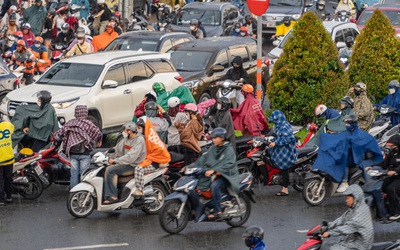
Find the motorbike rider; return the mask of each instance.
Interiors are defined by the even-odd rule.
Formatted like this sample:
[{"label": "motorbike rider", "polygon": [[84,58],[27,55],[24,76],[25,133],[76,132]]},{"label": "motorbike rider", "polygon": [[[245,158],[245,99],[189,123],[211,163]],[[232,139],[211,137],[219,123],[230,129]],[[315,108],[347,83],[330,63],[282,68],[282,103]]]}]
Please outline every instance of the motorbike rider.
[{"label": "motorbike rider", "polygon": [[12,181],[13,163],[15,162],[13,149],[12,145],[12,141],[11,137],[12,137],[14,131],[14,127],[12,123],[3,120],[3,116],[0,111],[0,136],[1,134],[0,141],[0,206],[4,206],[8,203],[12,203]]},{"label": "motorbike rider", "polygon": [[[144,135],[145,139],[146,147],[146,158],[139,164],[135,168],[135,181],[136,191],[131,195],[136,196],[143,196],[144,182],[144,175],[150,173],[154,172],[157,168],[165,168],[171,160],[171,157],[168,151],[166,145],[162,141],[153,125],[152,121],[150,121],[149,117],[143,116],[137,120],[138,132]],[[151,103],[145,104],[147,105]]]},{"label": "motorbike rider", "polygon": [[221,127],[225,129],[227,131],[226,134],[226,141],[229,141],[233,147],[234,148],[236,148],[235,141],[235,136],[233,122],[231,114],[229,110],[231,106],[231,102],[228,98],[224,97],[222,97],[217,100],[217,109],[216,113],[211,120],[211,126],[213,129],[217,127]]},{"label": "motorbike rider", "polygon": [[33,54],[35,57],[37,61],[35,65],[35,73],[37,73],[41,74],[45,72],[46,68],[50,66],[51,65],[51,61],[49,60],[48,51],[46,47],[42,44],[43,42],[43,38],[39,36],[35,38],[34,43],[29,49]]},{"label": "motorbike rider", "polygon": [[119,35],[123,33],[123,32],[120,26],[119,27],[120,23],[118,17],[117,18],[114,14],[112,17],[111,15],[110,22],[113,23],[114,23],[114,31]]},{"label": "motorbike rider", "polygon": [[135,123],[137,119],[144,115],[145,111],[145,106],[147,102],[151,101],[156,102],[157,96],[157,94],[153,91],[149,91],[145,94],[144,98],[139,104],[136,108],[134,112],[134,116],[133,120]]},{"label": "motorbike rider", "polygon": [[5,41],[5,46],[3,51],[7,51],[10,47],[11,48],[15,41],[15,37],[14,35],[17,30],[18,32],[18,29],[17,20],[15,15],[10,15],[9,21],[7,26],[3,33],[1,35],[4,37]]},{"label": "motorbike rider", "polygon": [[[280,110],[275,110],[272,114],[268,119],[269,121],[274,123],[274,132],[276,135],[272,142],[268,145],[267,152],[270,156],[275,166],[281,170],[282,180],[282,190],[275,195],[277,196],[288,196],[289,176],[289,169],[297,160],[297,156],[298,154],[295,148],[296,144],[296,140],[294,136],[292,127],[287,121],[285,115]],[[264,185],[266,185],[267,180],[264,180]]]},{"label": "motorbike rider", "polygon": [[92,43],[94,51],[94,52],[98,52],[100,50],[104,50],[105,47],[110,43],[117,37],[118,37],[118,33],[114,31],[115,25],[114,23],[109,22],[106,27],[106,31],[101,34],[93,37]]},{"label": "motorbike rider", "polygon": [[43,30],[42,35],[42,36],[44,40],[44,44],[47,49],[50,49],[51,42],[53,38],[53,33],[55,28],[56,30],[56,10],[54,9],[50,9],[48,13],[47,17],[45,21]]},{"label": "motorbike rider", "polygon": [[361,82],[358,83],[353,86],[355,87],[350,88],[347,94],[349,96],[355,95],[353,99],[354,101],[354,106],[353,110],[356,115],[357,115],[358,119],[358,126],[363,130],[368,132],[374,120],[373,106],[372,105],[366,93],[367,87],[365,83]]},{"label": "motorbike rider", "polygon": [[249,226],[242,235],[242,237],[245,241],[246,246],[249,247],[249,250],[267,250],[266,246],[263,240],[264,238],[264,232],[262,228],[258,226]]},{"label": "motorbike rider", "polygon": [[356,17],[356,9],[352,1],[353,0],[341,0],[338,4],[335,10],[335,20],[340,12],[341,11],[348,11],[350,14],[350,19],[355,19]]},{"label": "motorbike rider", "polygon": [[5,14],[1,20],[0,29],[3,30],[9,23],[11,19],[11,16],[14,16],[15,18],[15,25],[18,26],[20,25],[20,22],[21,18],[18,12],[17,13],[18,8],[14,5],[12,5],[9,9],[7,13],[5,13]]},{"label": "motorbike rider", "polygon": [[282,21],[277,21],[276,24],[276,33],[273,35],[272,35],[271,39],[275,39],[277,37],[281,36],[285,36],[293,27],[296,21],[289,16],[285,16]]},{"label": "motorbike rider", "polygon": [[24,11],[23,18],[23,23],[28,23],[32,26],[31,29],[35,37],[36,36],[40,36],[43,28],[44,22],[47,16],[47,12],[46,8],[42,4],[42,0],[35,0],[35,5],[33,5]]},{"label": "motorbike rider", "polygon": [[255,38],[257,33],[257,23],[255,19],[250,15],[249,14],[245,16],[245,25],[247,29],[249,35]]},{"label": "motorbike rider", "polygon": [[325,105],[323,104],[318,104],[314,110],[314,113],[317,118],[322,118],[325,120],[334,118],[340,116],[339,111],[338,113],[335,109],[329,108]]},{"label": "motorbike rider", "polygon": [[37,93],[37,105],[22,105],[17,108],[11,122],[15,125],[15,132],[12,139],[14,148],[24,138],[26,142],[33,140],[32,151],[37,152],[49,143],[52,134],[59,129],[57,117],[55,109],[50,103],[52,96],[50,92],[46,90],[42,90]]},{"label": "motorbike rider", "polygon": [[242,27],[242,23],[241,22],[237,22],[232,29],[229,34],[229,36],[234,36],[236,37],[240,35],[240,28]]},{"label": "motorbike rider", "polygon": [[384,104],[388,105],[388,106],[396,108],[396,112],[391,113],[391,126],[395,126],[399,124],[400,122],[400,98],[399,87],[399,83],[397,80],[393,80],[389,82],[388,87],[389,95],[385,96],[379,104],[375,104],[374,106],[374,110],[376,110],[378,106],[379,107]]},{"label": "motorbike rider", "polygon": [[177,97],[170,97],[168,101],[168,110],[167,112],[171,120],[172,124],[168,129],[168,135],[167,142],[168,146],[179,145],[180,143],[180,137],[179,132],[176,126],[175,127],[175,122],[183,124],[187,124],[188,120],[184,112],[180,112],[182,111],[180,107],[180,99]]},{"label": "motorbike rider", "polygon": [[146,157],[146,144],[144,136],[140,133],[138,133],[137,126],[134,122],[128,122],[123,125],[123,133],[122,131],[123,138],[115,147],[115,152],[109,155],[109,163],[111,166],[107,167],[105,172],[104,185],[104,199],[103,204],[110,204],[118,202],[117,180],[116,176],[122,176],[131,175],[135,173],[135,169]]},{"label": "motorbike rider", "polygon": [[241,28],[240,26],[240,32],[239,37],[247,37],[249,36],[248,31],[246,26],[242,26]]},{"label": "motorbike rider", "polygon": [[156,102],[152,101],[148,101],[145,105],[145,116],[140,117],[147,117],[147,119],[151,122],[153,129],[157,132],[159,137],[163,143],[167,143],[168,130],[169,126],[173,125],[172,124],[171,120],[168,114],[161,106],[156,104]]},{"label": "motorbike rider", "polygon": [[[230,185],[236,194],[239,190],[239,184],[237,180],[238,170],[236,163],[236,157],[235,152],[231,144],[226,141],[226,129],[219,127],[213,130],[211,136],[213,144],[207,152],[207,154],[204,154],[193,164],[204,167],[205,172],[203,177],[200,178],[197,188],[201,194],[207,198],[211,198],[211,200],[208,204],[213,210],[208,216],[208,220],[216,220],[221,214],[221,200],[222,192],[226,190]],[[212,181],[212,175],[217,177]]]},{"label": "motorbike rider", "polygon": [[353,52],[354,38],[353,36],[347,36],[345,42],[346,46],[340,49],[339,52],[339,58],[342,57],[347,57],[349,60]]},{"label": "motorbike rider", "polygon": [[199,29],[199,21],[196,19],[192,19],[190,23],[190,34],[194,36],[197,40],[198,39],[204,38],[204,35],[201,29]]},{"label": "motorbike rider", "polygon": [[168,23],[167,24],[171,23],[171,22],[173,18],[174,17],[172,13],[170,13],[170,11],[169,7],[164,7],[163,12],[163,13],[160,18],[159,21],[160,24]]},{"label": "motorbike rider", "polygon": [[[247,72],[243,67],[243,59],[239,56],[235,56],[231,63],[232,67],[228,70],[226,74],[226,78],[231,80],[234,81],[239,81],[237,85],[242,86],[244,82],[245,83],[249,83],[249,76]],[[240,105],[244,100],[244,96],[241,92],[241,90],[236,90],[236,97],[237,105]]]},{"label": "motorbike rider", "polygon": [[67,49],[67,51],[70,51],[78,42],[77,34],[81,33],[80,34],[80,36],[84,35],[84,42],[88,44],[89,44],[90,48],[90,52],[86,52],[88,53],[93,52],[93,48],[91,39],[89,39],[87,34],[85,33],[85,29],[82,27],[78,27],[76,30],[75,34],[75,38],[70,44]]},{"label": "motorbike rider", "polygon": [[90,44],[85,41],[85,33],[81,31],[79,32],[77,32],[76,35],[77,43],[73,46],[71,50],[70,50],[66,53],[65,57],[69,57],[73,55],[80,55],[90,53],[92,52],[92,48]]},{"label": "motorbike rider", "polygon": [[59,33],[54,41],[54,44],[62,44],[66,46],[67,46],[71,43],[74,38],[74,34],[72,30],[71,31],[70,26],[68,23],[64,23],[61,27],[62,32]]},{"label": "motorbike rider", "polygon": [[330,17],[330,13],[326,11],[325,7],[326,5],[326,4],[325,0],[318,0],[317,5],[317,7],[314,11],[317,15],[322,21],[329,21]]},{"label": "motorbike rider", "polygon": [[155,82],[152,86],[152,90],[156,93],[157,97],[157,99],[156,103],[161,106],[164,110],[168,110],[168,101],[171,97],[175,97],[174,96],[179,98],[181,104],[196,103],[194,98],[190,90],[187,86],[183,85],[181,85],[171,91],[166,91],[166,89],[165,85],[161,82]]},{"label": "motorbike rider", "polygon": [[16,65],[21,66],[22,64],[25,68],[21,71],[23,71],[23,80],[26,85],[30,85],[33,81],[33,77],[35,64],[35,59],[36,59],[32,52],[25,47],[25,43],[23,40],[19,40],[16,44],[16,50],[14,50],[12,57],[11,65]]},{"label": "motorbike rider", "polygon": [[84,18],[86,20],[88,18],[89,14],[90,7],[89,0],[72,0],[69,5],[69,6],[76,5],[78,6],[80,15],[80,18]]},{"label": "motorbike rider", "polygon": [[33,45],[35,39],[35,35],[31,32],[31,25],[28,23],[24,23],[23,25],[22,23],[21,29],[23,34],[23,38],[22,38],[27,44],[27,46],[28,48]]},{"label": "motorbike rider", "polygon": [[323,234],[324,240],[320,249],[340,250],[338,249],[359,250],[367,250],[371,249],[374,235],[372,220],[369,209],[364,200],[364,195],[363,191],[359,185],[353,184],[343,193],[346,197],[346,203],[348,210],[341,216],[334,221],[328,223],[327,230]]},{"label": "motorbike rider", "polygon": [[105,3],[105,0],[97,0],[97,9],[98,13],[92,17],[96,18],[94,19],[99,18],[100,26],[98,30],[98,34],[102,34],[106,29],[112,14],[110,10]]}]

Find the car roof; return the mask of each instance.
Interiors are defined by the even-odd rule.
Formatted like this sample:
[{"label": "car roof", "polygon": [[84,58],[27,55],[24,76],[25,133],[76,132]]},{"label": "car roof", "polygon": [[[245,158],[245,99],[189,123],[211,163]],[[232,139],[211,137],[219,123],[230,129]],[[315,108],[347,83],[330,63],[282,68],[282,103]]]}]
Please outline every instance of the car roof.
[{"label": "car roof", "polygon": [[143,59],[149,59],[164,58],[168,59],[170,58],[169,54],[162,53],[158,52],[144,51],[132,51],[126,50],[124,51],[111,51],[94,53],[84,54],[76,56],[71,57],[63,60],[63,62],[78,63],[82,63],[98,65],[103,65],[112,61],[122,59],[128,58]]},{"label": "car roof", "polygon": [[400,5],[390,4],[375,4],[377,5],[373,5],[366,8],[366,10],[374,10],[378,8],[382,10],[392,10],[399,11],[400,9]]},{"label": "car roof", "polygon": [[188,8],[192,8],[208,10],[220,10],[225,6],[230,6],[237,7],[231,3],[227,2],[194,2],[192,3],[187,4],[183,7],[183,11],[184,10]]},{"label": "car roof", "polygon": [[161,40],[168,37],[191,37],[193,36],[189,34],[184,32],[171,32],[151,31],[132,31],[130,32],[124,33],[119,36],[120,37],[134,37],[149,38],[155,40]]},{"label": "car roof", "polygon": [[323,25],[327,31],[331,34],[334,29],[340,26],[352,27],[353,28],[357,29],[357,25],[354,23],[350,22],[346,22],[330,21],[325,21],[324,20]]},{"label": "car roof", "polygon": [[211,51],[215,51],[235,45],[244,44],[251,44],[249,43],[255,44],[256,40],[252,38],[248,37],[240,37],[240,38],[233,36],[226,36],[224,37],[209,37],[202,39],[198,39],[191,41],[190,41],[174,46],[174,48],[183,48],[191,50],[198,50],[198,48],[201,48],[201,50]]}]

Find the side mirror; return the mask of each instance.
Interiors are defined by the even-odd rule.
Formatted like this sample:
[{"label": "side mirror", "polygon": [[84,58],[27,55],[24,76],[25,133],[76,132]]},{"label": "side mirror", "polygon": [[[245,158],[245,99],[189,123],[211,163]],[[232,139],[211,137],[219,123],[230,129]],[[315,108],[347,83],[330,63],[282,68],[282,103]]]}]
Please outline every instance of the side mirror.
[{"label": "side mirror", "polygon": [[279,40],[275,40],[272,42],[273,46],[277,47],[281,41]]},{"label": "side mirror", "polygon": [[336,45],[338,49],[344,48],[346,45],[344,42],[338,42]]},{"label": "side mirror", "polygon": [[221,72],[225,69],[224,66],[220,65],[213,65],[211,69],[213,73],[214,72]]},{"label": "side mirror", "polygon": [[118,83],[116,81],[112,80],[105,80],[103,84],[103,88],[114,88],[118,87]]}]

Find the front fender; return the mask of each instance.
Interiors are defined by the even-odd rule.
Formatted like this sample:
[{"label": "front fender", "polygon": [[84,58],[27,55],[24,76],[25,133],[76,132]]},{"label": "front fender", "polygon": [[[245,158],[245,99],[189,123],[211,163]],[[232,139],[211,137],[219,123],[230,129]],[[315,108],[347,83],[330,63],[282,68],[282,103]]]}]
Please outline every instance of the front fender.
[{"label": "front fender", "polygon": [[243,158],[237,161],[236,164],[239,165],[244,165],[248,166],[252,163],[252,159],[251,161],[250,159],[246,157],[247,158]]},{"label": "front fender", "polygon": [[79,191],[87,191],[91,193],[94,193],[94,187],[90,184],[83,182],[80,183],[73,187],[70,191],[72,193]]},{"label": "front fender", "polygon": [[163,200],[167,201],[168,200],[179,199],[182,203],[186,203],[186,202],[188,198],[188,194],[181,192],[175,192],[170,194]]},{"label": "front fender", "polygon": [[306,177],[305,180],[313,179],[317,179],[322,180],[322,176],[318,173],[314,172],[310,172]]}]

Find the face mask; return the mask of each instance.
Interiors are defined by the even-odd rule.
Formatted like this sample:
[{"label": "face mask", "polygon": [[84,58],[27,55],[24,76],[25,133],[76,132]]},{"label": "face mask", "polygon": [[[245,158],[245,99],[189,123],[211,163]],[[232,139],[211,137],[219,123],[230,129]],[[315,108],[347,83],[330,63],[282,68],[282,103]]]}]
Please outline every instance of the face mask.
[{"label": "face mask", "polygon": [[195,30],[195,26],[190,26],[190,30],[194,31]]},{"label": "face mask", "polygon": [[222,104],[218,103],[217,106],[217,110],[221,110],[222,108]]},{"label": "face mask", "polygon": [[389,93],[391,94],[393,94],[397,91],[393,88],[389,88]]},{"label": "face mask", "polygon": [[245,36],[247,34],[243,32],[242,33],[241,31],[240,36]]},{"label": "face mask", "polygon": [[39,100],[36,102],[39,107],[41,107],[41,102]]},{"label": "face mask", "polygon": [[63,34],[67,33],[67,30],[62,30],[62,33],[65,33]]},{"label": "face mask", "polygon": [[348,2],[347,1],[343,1],[343,4],[347,4]]},{"label": "face mask", "polygon": [[253,245],[251,238],[252,237],[246,237],[245,239],[245,243],[247,247],[252,247]]},{"label": "face mask", "polygon": [[122,133],[123,138],[127,138],[128,136],[128,132],[127,134],[124,130]]},{"label": "face mask", "polygon": [[235,32],[239,33],[240,32],[240,28],[236,28],[238,29],[235,29]]},{"label": "face mask", "polygon": [[318,9],[321,10],[325,9],[324,8],[324,6],[322,5],[318,5]]},{"label": "face mask", "polygon": [[41,44],[36,44],[35,42],[34,46],[37,48],[41,48],[40,47]]},{"label": "face mask", "polygon": [[138,133],[143,134],[143,129],[138,127],[137,130]]}]

